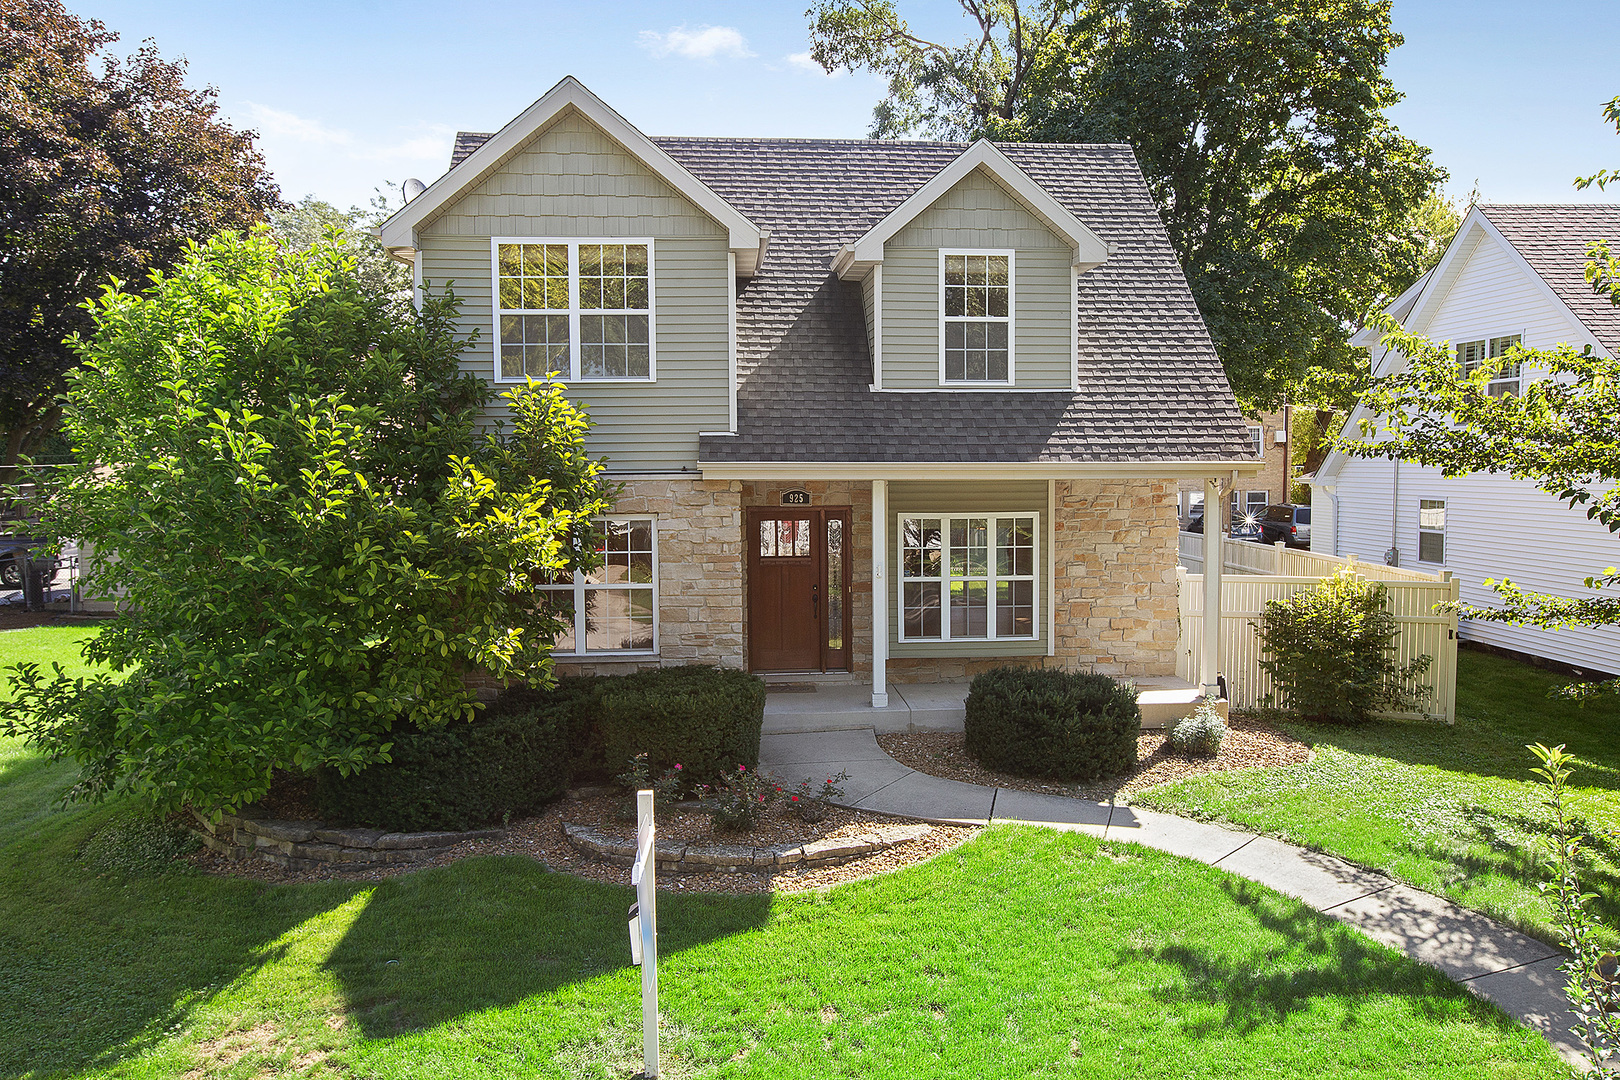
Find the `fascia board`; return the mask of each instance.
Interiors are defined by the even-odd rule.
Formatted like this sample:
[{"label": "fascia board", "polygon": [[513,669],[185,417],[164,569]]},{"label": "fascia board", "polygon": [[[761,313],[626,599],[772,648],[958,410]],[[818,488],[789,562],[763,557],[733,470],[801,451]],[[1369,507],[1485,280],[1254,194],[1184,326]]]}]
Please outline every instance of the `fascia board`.
[{"label": "fascia board", "polygon": [[639,160],[729,231],[729,247],[738,252],[743,265],[755,262],[762,250],[761,230],[572,76],[565,77],[460,163],[382,223],[381,236],[384,248],[416,247],[414,230],[482,178],[483,174],[530,139],[569,106],[576,109]]},{"label": "fascia board", "polygon": [[[1383,313],[1394,317],[1399,321],[1410,314],[1410,309],[1418,300],[1433,278],[1434,270],[1432,269],[1418,279],[1383,309]],[[1378,345],[1380,337],[1376,329],[1370,325],[1360,328],[1349,340],[1350,345],[1369,349]]]},{"label": "fascia board", "polygon": [[824,480],[881,480],[938,479],[944,476],[956,479],[1069,479],[1226,477],[1232,475],[1253,476],[1264,470],[1264,464],[1253,458],[1231,460],[1140,462],[887,462],[822,462],[807,460],[771,462],[699,462],[698,468],[705,480],[743,480],[778,479],[786,476],[809,477]]},{"label": "fascia board", "polygon": [[858,240],[839,252],[840,276],[847,278],[853,267],[883,262],[885,243],[974,170],[982,167],[1013,196],[1035,213],[1045,224],[1073,246],[1073,264],[1087,270],[1105,262],[1110,254],[1109,246],[989,141],[982,138],[945,166]]}]

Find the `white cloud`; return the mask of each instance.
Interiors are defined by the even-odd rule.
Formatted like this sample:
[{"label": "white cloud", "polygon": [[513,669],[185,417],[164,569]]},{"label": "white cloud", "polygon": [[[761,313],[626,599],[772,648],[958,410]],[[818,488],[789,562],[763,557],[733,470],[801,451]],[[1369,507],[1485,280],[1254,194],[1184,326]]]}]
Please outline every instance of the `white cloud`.
[{"label": "white cloud", "polygon": [[744,59],[755,55],[749,48],[743,35],[734,27],[704,26],[691,30],[683,25],[662,33],[650,30],[643,30],[639,36],[639,44],[657,57],[675,55],[689,59],[711,61],[720,57]]},{"label": "white cloud", "polygon": [[829,72],[813,59],[808,51],[788,55],[785,59],[791,67],[828,78],[836,78],[844,73],[842,69]]},{"label": "white cloud", "polygon": [[357,161],[447,163],[454,131],[441,125],[432,125],[424,132],[408,136],[394,143],[376,143],[359,140],[348,130],[330,127],[320,121],[254,102],[247,102],[250,123],[261,132],[261,141],[268,143],[295,144],[305,147],[339,148],[340,156]]}]

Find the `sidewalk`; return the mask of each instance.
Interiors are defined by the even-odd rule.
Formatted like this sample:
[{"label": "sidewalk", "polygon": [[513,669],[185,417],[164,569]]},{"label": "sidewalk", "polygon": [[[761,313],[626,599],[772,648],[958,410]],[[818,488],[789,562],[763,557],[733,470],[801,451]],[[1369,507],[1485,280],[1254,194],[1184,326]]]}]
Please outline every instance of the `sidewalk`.
[{"label": "sidewalk", "polygon": [[1284,893],[1447,975],[1546,1037],[1563,1058],[1579,1068],[1589,1067],[1569,1029],[1573,1019],[1562,991],[1562,951],[1439,898],[1336,859],[1264,837],[1162,813],[1071,798],[987,787],[933,777],[902,766],[880,749],[873,728],[849,730],[767,733],[762,737],[760,766],[775,772],[786,786],[844,771],[849,775],[842,804],[875,812],[950,823],[1025,823],[1085,833],[1114,841],[1138,843],[1215,866]]}]

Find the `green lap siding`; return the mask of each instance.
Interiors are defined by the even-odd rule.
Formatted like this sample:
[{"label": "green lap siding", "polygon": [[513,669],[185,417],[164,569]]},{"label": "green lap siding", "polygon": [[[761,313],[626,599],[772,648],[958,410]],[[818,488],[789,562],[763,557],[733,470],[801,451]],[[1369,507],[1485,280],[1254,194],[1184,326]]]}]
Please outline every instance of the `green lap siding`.
[{"label": "green lap siding", "polygon": [[[1041,480],[1027,481],[958,482],[943,481],[891,482],[888,486],[888,562],[889,654],[895,657],[981,657],[1046,655],[1049,635],[1047,591],[1050,587],[1047,546],[1051,541],[1051,523],[1048,519],[1048,482]],[[1041,634],[1033,640],[900,642],[901,615],[899,601],[901,526],[902,516],[974,513],[1033,513],[1039,515],[1037,562],[1037,618]]]},{"label": "green lap siding", "polygon": [[1067,243],[981,169],[961,181],[886,243],[883,267],[883,386],[895,389],[930,389],[940,385],[940,251],[956,249],[1005,249],[1014,251],[1013,359],[1015,386],[1025,389],[1066,389],[1072,386],[1073,251]]},{"label": "green lap siding", "polygon": [[[588,406],[596,426],[589,440],[591,453],[608,456],[612,471],[668,470],[697,464],[698,431],[723,431],[729,426],[729,278],[727,234],[717,223],[578,113],[567,112],[418,230],[423,283],[433,293],[450,284],[462,302],[460,329],[478,338],[462,358],[462,366],[503,391],[513,384],[494,382],[495,325],[492,304],[492,237],[573,238],[652,238],[655,383],[574,384],[569,395]],[[492,419],[505,415],[505,404],[495,404]]]}]

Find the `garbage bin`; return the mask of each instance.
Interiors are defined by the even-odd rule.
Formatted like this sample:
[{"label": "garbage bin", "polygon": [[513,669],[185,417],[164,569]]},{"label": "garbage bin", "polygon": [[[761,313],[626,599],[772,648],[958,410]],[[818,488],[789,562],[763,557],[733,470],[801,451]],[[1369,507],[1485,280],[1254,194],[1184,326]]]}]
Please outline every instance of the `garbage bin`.
[{"label": "garbage bin", "polygon": [[21,561],[23,570],[23,589],[25,610],[38,612],[46,609],[46,587],[48,582],[54,578],[57,560],[55,554],[41,549],[31,549]]}]

